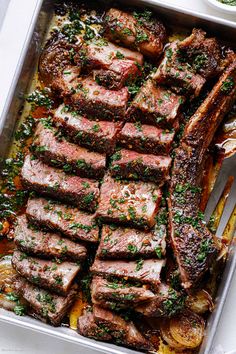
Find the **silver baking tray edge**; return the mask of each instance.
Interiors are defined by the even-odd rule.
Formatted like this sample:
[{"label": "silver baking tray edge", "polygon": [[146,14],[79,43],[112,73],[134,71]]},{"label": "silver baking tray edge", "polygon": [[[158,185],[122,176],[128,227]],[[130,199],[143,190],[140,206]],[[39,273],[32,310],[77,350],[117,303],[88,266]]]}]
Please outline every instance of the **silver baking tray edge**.
[{"label": "silver baking tray edge", "polygon": [[[1,157],[6,155],[12,140],[15,124],[24,100],[24,95],[32,81],[42,44],[44,40],[52,14],[52,1],[46,0],[38,0],[33,14],[31,23],[27,37],[25,41],[14,78],[0,120],[0,153]],[[132,0],[128,3],[140,6],[148,6],[152,8],[162,17],[164,22],[186,27],[192,28],[198,26],[206,30],[210,33],[227,41],[231,38],[236,38],[236,23],[212,16],[187,10],[183,8],[164,3],[160,0]],[[69,342],[78,344],[78,348],[91,349],[96,352],[119,354],[124,353],[133,354],[138,352],[121,347],[110,344],[98,342],[81,336],[75,332],[65,327],[54,328],[37,320],[30,317],[20,317],[11,312],[0,308],[0,321],[5,322],[28,329],[50,335]],[[206,330],[205,338],[200,349],[199,354],[215,354],[213,346],[215,335],[223,308],[230,285],[236,266],[236,243],[232,242],[227,262],[218,291],[216,302],[216,308],[209,318]],[[231,46],[236,46],[236,43],[231,43]]]}]

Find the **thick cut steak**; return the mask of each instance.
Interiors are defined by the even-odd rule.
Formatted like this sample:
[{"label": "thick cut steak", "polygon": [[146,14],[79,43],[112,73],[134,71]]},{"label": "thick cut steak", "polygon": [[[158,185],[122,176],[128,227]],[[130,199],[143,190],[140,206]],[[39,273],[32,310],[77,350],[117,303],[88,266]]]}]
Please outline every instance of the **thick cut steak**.
[{"label": "thick cut steak", "polygon": [[136,259],[141,257],[147,258],[151,258],[156,256],[160,258],[165,255],[166,249],[166,232],[164,224],[160,226],[156,226],[150,231],[145,231],[129,228],[122,228],[115,225],[103,225],[100,243],[97,252],[97,257],[104,259]]},{"label": "thick cut steak", "polygon": [[67,105],[60,105],[56,111],[53,117],[53,121],[57,127],[61,128],[74,142],[89,149],[102,153],[106,153],[111,154],[114,150],[116,143],[118,133],[123,125],[117,121],[117,123],[106,121],[97,121],[95,115],[94,120],[90,120],[80,115],[77,111],[73,111],[71,107]]},{"label": "thick cut steak", "polygon": [[22,278],[18,278],[14,285],[16,292],[22,296],[27,302],[30,305],[33,316],[39,318],[40,320],[48,322],[55,326],[59,326],[66,314],[75,299],[77,292],[77,286],[72,286],[66,297],[54,294],[53,294],[30,283]]},{"label": "thick cut steak", "polygon": [[93,303],[98,305],[104,308],[112,309],[116,308],[117,309],[128,308],[141,305],[155,298],[154,293],[143,286],[138,287],[121,281],[110,281],[98,276],[94,276],[91,285],[91,291],[92,299]]},{"label": "thick cut steak", "polygon": [[78,323],[78,330],[80,334],[99,340],[106,341],[112,341],[113,343],[120,344],[142,350],[147,350],[151,349],[151,345],[143,335],[139,332],[134,323],[130,321],[126,321],[120,316],[111,311],[102,308],[98,306],[94,305],[93,312],[87,311],[79,318]]},{"label": "thick cut steak", "polygon": [[88,78],[78,79],[74,87],[74,93],[70,96],[69,100],[74,108],[76,108],[80,113],[84,114],[92,119],[96,118],[102,120],[114,121],[115,120],[124,120],[129,96],[128,89],[125,87],[119,90],[109,90],[104,87],[99,85],[92,77],[86,77]]},{"label": "thick cut steak", "polygon": [[153,285],[155,288],[160,282],[160,275],[161,271],[165,264],[165,260],[152,259],[144,260],[140,258],[136,261],[110,260],[101,260],[96,257],[95,261],[90,269],[93,274],[100,275],[104,277],[109,277],[113,276],[119,278],[125,278],[129,280],[139,281],[139,282]]},{"label": "thick cut steak", "polygon": [[160,86],[156,86],[154,82],[150,78],[141,88],[137,95],[135,97],[128,110],[128,116],[130,121],[134,122],[140,121],[145,124],[150,124],[162,128],[173,128],[175,127],[179,111],[181,105],[184,101],[183,97],[174,93],[168,89]]},{"label": "thick cut steak", "polygon": [[169,153],[172,145],[175,133],[171,130],[164,130],[150,125],[142,124],[139,122],[134,123],[126,123],[120,132],[118,136],[118,143],[123,147],[139,152],[144,153],[148,153],[158,155],[165,155]]},{"label": "thick cut steak", "polygon": [[55,261],[45,260],[40,259],[36,257],[31,257],[22,252],[16,250],[13,255],[12,262],[13,266],[19,274],[25,278],[30,282],[40,287],[47,289],[60,295],[66,295],[68,292],[75,277],[81,268],[78,264],[73,263],[69,262],[56,263]]},{"label": "thick cut steak", "polygon": [[169,177],[169,170],[171,166],[171,158],[168,156],[158,156],[151,154],[145,154],[136,152],[131,150],[122,149],[118,151],[111,157],[112,161],[110,168],[110,172],[113,177],[119,177],[125,179],[137,180],[141,180],[149,182],[154,182],[160,186],[164,184]]},{"label": "thick cut steak", "polygon": [[107,174],[104,179],[101,189],[100,202],[95,216],[103,221],[112,222],[116,222],[133,226],[137,226],[141,228],[151,228],[155,223],[155,217],[157,213],[161,199],[161,192],[155,184],[150,182],[136,182],[116,181]]},{"label": "thick cut steak", "polygon": [[86,258],[87,254],[87,249],[82,245],[61,237],[60,234],[42,231],[38,229],[35,229],[32,225],[28,224],[26,216],[22,215],[17,218],[17,225],[15,228],[15,235],[14,240],[18,248],[23,252],[29,253],[29,254],[45,258],[53,259],[55,258],[71,260],[78,261],[82,261]]},{"label": "thick cut steak", "polygon": [[80,208],[93,212],[96,208],[99,194],[98,182],[72,175],[69,175],[57,168],[48,166],[39,160],[34,158],[28,154],[25,158],[21,173],[22,180],[24,185],[27,189],[32,190],[44,195],[54,198],[54,197],[77,206]]},{"label": "thick cut steak", "polygon": [[88,242],[97,242],[99,235],[99,231],[98,227],[95,222],[94,215],[81,211],[74,207],[66,205],[54,200],[42,198],[35,198],[29,198],[27,204],[26,213],[29,220],[38,226],[42,226],[52,230],[61,232],[68,237],[74,240],[80,240]]},{"label": "thick cut steak", "polygon": [[127,47],[137,49],[142,53],[147,56],[154,59],[158,58],[162,52],[165,39],[166,35],[165,28],[161,22],[151,17],[147,18],[142,17],[142,12],[135,17],[130,13],[115,8],[111,8],[106,14],[105,18],[106,22],[106,27],[105,36],[112,41],[120,43]]},{"label": "thick cut steak", "polygon": [[106,164],[106,158],[105,154],[99,154],[99,153],[90,151],[85,148],[69,142],[63,138],[57,137],[57,130],[51,127],[47,128],[40,122],[36,129],[32,149],[33,153],[42,161],[49,165],[62,168],[66,173],[74,173],[79,176],[97,179],[102,178],[105,172]]}]

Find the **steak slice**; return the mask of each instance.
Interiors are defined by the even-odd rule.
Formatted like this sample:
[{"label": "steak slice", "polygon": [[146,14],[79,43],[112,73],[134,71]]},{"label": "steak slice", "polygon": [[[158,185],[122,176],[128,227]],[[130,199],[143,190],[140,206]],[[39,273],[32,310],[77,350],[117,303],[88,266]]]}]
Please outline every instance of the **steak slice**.
[{"label": "steak slice", "polygon": [[174,91],[179,94],[186,95],[198,96],[204,85],[206,81],[203,77],[189,69],[189,65],[185,63],[180,63],[178,59],[178,53],[179,51],[178,46],[178,42],[174,42],[166,49],[164,58],[161,63],[153,77],[153,81],[154,80],[159,84],[168,86]]},{"label": "steak slice", "polygon": [[27,220],[25,215],[17,217],[17,226],[15,227],[14,238],[15,243],[20,250],[29,254],[42,257],[49,258],[55,258],[72,260],[77,261],[82,261],[86,258],[87,254],[87,250],[84,246],[74,242],[61,237],[59,234],[41,231],[32,227],[31,225],[28,225]]},{"label": "steak slice", "polygon": [[155,298],[155,296],[153,292],[143,287],[131,286],[133,285],[123,282],[115,281],[110,281],[98,276],[94,276],[91,285],[91,290],[92,302],[104,308],[113,309],[119,309],[128,308],[142,304]]},{"label": "steak slice", "polygon": [[155,226],[153,230],[147,232],[135,229],[127,228],[122,228],[115,225],[103,225],[100,243],[96,254],[98,258],[105,259],[134,259],[138,257],[147,258],[158,256],[160,258],[165,255],[166,249],[166,230],[163,225],[159,226]]},{"label": "steak slice", "polygon": [[96,207],[99,193],[98,182],[78,177],[79,176],[68,175],[64,172],[56,168],[50,167],[39,160],[33,159],[31,155],[27,154],[25,158],[21,173],[23,183],[26,188],[48,196],[57,198],[76,205],[80,208],[93,212]]},{"label": "steak slice", "polygon": [[33,312],[33,316],[50,323],[55,326],[59,326],[73,302],[76,296],[77,292],[77,287],[73,285],[66,297],[61,296],[54,294],[52,294],[45,290],[38,288],[22,278],[18,278],[14,285],[16,292],[22,296],[29,304]]},{"label": "steak slice", "polygon": [[182,310],[184,306],[185,298],[182,294],[178,292],[166,284],[161,283],[157,291],[154,296],[149,302],[139,305],[135,307],[135,311],[139,312],[148,317],[171,317],[175,315]]},{"label": "steak slice", "polygon": [[147,350],[151,349],[151,345],[144,336],[140,333],[132,321],[125,321],[122,317],[108,310],[103,309],[100,307],[95,305],[93,308],[93,313],[87,310],[78,320],[78,330],[80,334],[93,338],[97,340],[107,341],[111,341],[116,344],[131,347],[142,350]]},{"label": "steak slice", "polygon": [[128,149],[134,150],[143,153],[150,153],[156,155],[165,155],[169,153],[172,145],[175,134],[173,130],[169,131],[167,130],[163,130],[154,126],[139,123],[141,122],[131,123],[127,122],[119,133],[118,138],[119,145]]},{"label": "steak slice", "polygon": [[128,116],[130,121],[134,122],[140,121],[145,124],[151,124],[158,127],[166,129],[170,129],[174,127],[176,123],[180,107],[184,100],[182,96],[176,94],[165,88],[155,85],[150,78],[141,88],[139,92],[134,99],[128,111]]},{"label": "steak slice", "polygon": [[77,208],[62,204],[56,201],[42,198],[29,198],[27,203],[26,214],[29,220],[38,226],[43,226],[52,230],[61,232],[65,235],[74,240],[80,240],[88,242],[97,242],[99,235],[99,229],[95,222],[94,215],[89,214],[85,212],[79,211]]},{"label": "steak slice", "polygon": [[22,252],[16,250],[13,255],[12,260],[12,264],[16,271],[30,282],[40,287],[47,289],[60,295],[66,295],[68,292],[75,277],[80,270],[81,269],[80,265],[74,263],[68,262],[57,263],[49,260],[43,260],[35,257],[31,257]]},{"label": "steak slice", "polygon": [[61,167],[64,171],[69,173],[73,172],[79,176],[97,179],[103,178],[106,166],[106,156],[98,153],[90,151],[85,148],[76,145],[56,136],[57,130],[51,127],[47,128],[39,121],[35,134],[32,148],[34,155],[47,164],[57,167]]},{"label": "steak slice", "polygon": [[92,119],[96,118],[96,119],[112,121],[115,120],[124,120],[129,96],[128,89],[125,87],[119,90],[109,90],[100,85],[94,80],[90,77],[85,78],[76,80],[75,93],[70,96],[70,101],[73,107],[75,107],[82,114],[84,114]]},{"label": "steak slice", "polygon": [[149,58],[157,59],[160,55],[162,53],[164,41],[166,36],[165,28],[161,22],[153,18],[150,11],[147,19],[140,13],[136,12],[136,15],[134,16],[130,13],[114,8],[112,8],[107,11],[105,18],[106,23],[105,26],[105,36],[112,41],[120,43],[127,47],[137,49],[146,56],[151,57]]},{"label": "steak slice", "polygon": [[179,43],[178,45],[180,57],[184,59],[187,57],[194,71],[198,73],[206,79],[216,76],[222,69],[222,52],[219,44],[215,38],[205,38],[206,34],[203,30],[199,29],[193,29],[192,34]]},{"label": "steak slice", "polygon": [[135,80],[135,78],[141,74],[139,67],[136,63],[131,60],[119,59],[113,61],[111,65],[110,64],[109,70],[103,69],[98,69],[93,72],[95,78],[97,82],[101,85],[113,90],[118,90]]},{"label": "steak slice", "polygon": [[165,264],[165,260],[150,259],[146,260],[140,259],[136,261],[110,260],[101,260],[96,258],[90,270],[94,274],[99,275],[103,277],[109,277],[113,276],[117,278],[124,278],[130,280],[138,281],[145,284],[150,284],[156,287],[160,282],[160,275],[162,268]]},{"label": "steak slice", "polygon": [[143,228],[151,228],[155,222],[155,216],[157,213],[161,199],[161,192],[154,183],[148,182],[137,182],[117,181],[113,179],[107,174],[101,187],[100,202],[95,215],[104,222],[115,222]]},{"label": "steak slice", "polygon": [[130,150],[122,149],[115,153],[111,158],[112,160],[110,168],[110,172],[113,177],[120,177],[126,179],[141,180],[149,182],[153,182],[159,185],[163,185],[169,177],[169,170],[171,166],[171,158],[168,156],[158,156],[151,154],[144,154],[140,153]]},{"label": "steak slice", "polygon": [[114,151],[116,143],[117,135],[121,128],[121,123],[117,123],[106,121],[93,121],[89,120],[84,117],[80,116],[78,112],[72,110],[70,106],[60,105],[53,116],[53,120],[56,126],[60,128],[65,131],[72,140],[80,145],[92,150],[97,151],[101,153],[106,153],[110,154]]},{"label": "steak slice", "polygon": [[76,86],[77,80],[80,76],[81,68],[80,66],[68,66],[64,68],[64,70],[57,75],[52,82],[51,85],[52,90],[61,97],[70,96],[74,91],[74,87]]},{"label": "steak slice", "polygon": [[86,337],[95,338],[93,339],[104,341],[112,341],[113,339],[109,329],[109,332],[106,327],[105,330],[103,326],[100,327],[96,324],[94,316],[90,308],[88,310],[84,311],[82,315],[78,319],[78,323],[77,327],[78,329],[78,333]]},{"label": "steak slice", "polygon": [[109,69],[113,62],[119,58],[131,61],[143,66],[143,56],[140,52],[127,49],[128,48],[121,47],[110,42],[107,39],[99,37],[101,38],[95,38],[90,41],[88,41],[82,46],[78,52],[78,58],[80,63],[82,61],[84,66],[92,69],[97,68]]},{"label": "steak slice", "polygon": [[88,70],[95,69],[92,74],[98,82],[103,85],[108,87],[110,89],[119,89],[123,87],[125,83],[132,81],[136,76],[140,74],[140,70],[139,68],[143,63],[143,57],[141,53],[132,51],[115,45],[103,38],[97,38],[85,43],[79,52],[77,56],[79,60],[79,64],[81,64]]},{"label": "steak slice", "polygon": [[199,214],[200,190],[203,174],[203,168],[206,152],[217,128],[224,116],[230,109],[236,97],[236,56],[233,63],[228,67],[205,100],[191,118],[185,129],[182,140],[176,154],[172,171],[172,176],[170,188],[169,209],[171,236],[171,241],[175,256],[179,267],[181,279],[183,287],[187,289],[191,287],[197,286],[199,281],[212,264],[215,259],[218,252],[218,246],[215,238],[207,228],[202,219],[201,214]]},{"label": "steak slice", "polygon": [[46,86],[50,86],[54,79],[58,77],[63,70],[72,63],[71,58],[71,50],[78,50],[78,46],[68,42],[64,38],[60,38],[60,34],[53,37],[52,40],[49,40],[44,49],[40,57],[39,64],[39,77],[43,82]]}]

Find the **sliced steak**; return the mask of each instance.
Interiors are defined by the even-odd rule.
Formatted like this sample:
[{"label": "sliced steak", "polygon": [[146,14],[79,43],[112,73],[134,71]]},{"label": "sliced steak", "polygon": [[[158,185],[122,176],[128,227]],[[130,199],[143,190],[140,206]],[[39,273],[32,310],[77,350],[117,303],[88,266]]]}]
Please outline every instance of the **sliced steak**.
[{"label": "sliced steak", "polygon": [[186,94],[198,97],[202,89],[202,88],[206,81],[203,77],[196,73],[196,74],[190,69],[188,64],[184,63],[180,63],[178,59],[178,53],[179,51],[178,46],[178,42],[174,42],[166,49],[164,58],[153,77],[154,80],[159,84],[165,85],[170,87],[174,91],[179,94],[186,95]]},{"label": "sliced steak", "polygon": [[99,229],[95,222],[94,215],[89,214],[85,212],[79,211],[77,208],[62,204],[56,201],[42,198],[29,198],[27,204],[26,213],[29,220],[39,226],[42,226],[62,233],[74,240],[80,240],[88,242],[97,242],[99,237]]},{"label": "sliced steak", "polygon": [[140,52],[127,49],[128,48],[121,47],[110,42],[107,39],[99,37],[101,38],[95,38],[90,41],[88,41],[82,46],[78,52],[79,62],[82,61],[84,66],[92,68],[92,69],[97,68],[109,69],[112,64],[114,60],[120,59],[124,59],[132,61],[140,65],[144,64],[143,63],[143,56]]},{"label": "sliced steak", "polygon": [[95,69],[92,74],[99,83],[111,89],[119,89],[123,87],[125,83],[132,81],[136,76],[140,74],[140,67],[143,63],[143,58],[142,54],[115,45],[103,38],[96,38],[83,45],[78,54],[79,62],[88,70]]},{"label": "sliced steak", "polygon": [[94,211],[96,207],[99,193],[98,182],[97,182],[76,176],[68,175],[64,172],[56,168],[50,167],[46,165],[42,162],[36,159],[33,159],[31,155],[27,155],[25,158],[21,173],[23,183],[26,188],[48,196],[57,198],[76,205],[80,208],[90,211]]},{"label": "sliced steak", "polygon": [[188,37],[179,43],[178,47],[179,49],[179,55],[183,60],[187,60],[191,65],[194,71],[198,73],[206,79],[210,78],[218,74],[222,69],[222,51],[219,44],[215,38],[206,38],[206,33],[200,29],[193,29],[192,34]]},{"label": "sliced steak", "polygon": [[147,350],[151,349],[151,345],[143,335],[139,332],[134,323],[130,321],[126,321],[120,316],[108,310],[103,309],[100,307],[95,305],[93,308],[93,313],[87,310],[78,320],[78,330],[80,334],[93,338],[97,340],[107,341],[111,341],[116,344],[131,347],[142,350]]},{"label": "sliced steak", "polygon": [[69,262],[58,263],[48,260],[43,260],[35,257],[31,257],[20,251],[15,251],[12,260],[12,264],[18,273],[32,283],[56,293],[60,295],[66,295],[68,292],[75,277],[80,270],[81,267],[77,264]]},{"label": "sliced steak", "polygon": [[77,83],[77,79],[79,78],[81,70],[81,66],[66,66],[63,71],[58,74],[54,79],[51,84],[51,89],[52,87],[53,92],[61,97],[70,96],[74,91],[74,87],[75,87]]},{"label": "sliced steak", "polygon": [[84,246],[74,242],[61,237],[59,234],[41,231],[35,228],[28,224],[26,216],[22,215],[17,218],[17,226],[15,227],[14,238],[15,243],[20,250],[29,254],[42,257],[49,258],[55,258],[72,260],[77,261],[82,261],[86,258],[87,254],[87,250]]},{"label": "sliced steak", "polygon": [[110,172],[113,177],[120,177],[126,179],[141,180],[149,182],[153,182],[159,185],[163,185],[169,177],[169,170],[171,166],[171,158],[168,156],[158,156],[151,154],[145,154],[136,152],[131,150],[122,149],[117,152],[111,157],[112,160],[110,168]]},{"label": "sliced steak", "polygon": [[162,52],[165,38],[166,35],[164,26],[161,22],[157,20],[152,18],[150,10],[147,17],[141,15],[143,14],[136,12],[134,16],[130,13],[126,12],[118,9],[112,8],[107,11],[105,18],[106,23],[105,28],[105,34],[109,40],[116,42],[121,43],[127,47],[138,49],[142,53],[147,56],[154,59],[158,58]]},{"label": "sliced steak", "polygon": [[108,310],[103,309],[100,307],[95,305],[93,308],[93,312],[95,320],[98,326],[104,326],[108,328],[112,333],[112,337],[117,339],[118,343],[123,337],[123,342],[125,345],[139,349],[152,349],[149,343],[146,339],[138,330],[135,326],[133,322],[129,321],[125,321],[122,317]]},{"label": "sliced steak", "polygon": [[119,145],[128,149],[134,150],[143,153],[149,153],[157,155],[165,155],[169,153],[172,145],[175,134],[173,130],[163,130],[154,126],[143,124],[138,122],[134,123],[126,123],[118,135],[118,139]]},{"label": "sliced steak", "polygon": [[183,97],[176,94],[165,88],[155,85],[150,78],[141,88],[139,92],[134,99],[128,111],[129,121],[140,121],[145,124],[151,124],[158,127],[163,128],[172,128],[175,126],[180,107],[184,100]]},{"label": "sliced steak", "polygon": [[127,283],[118,281],[110,281],[98,276],[95,276],[92,281],[91,288],[92,302],[104,308],[113,309],[119,309],[128,308],[142,304],[155,298],[155,296],[153,292],[145,288],[145,286],[141,287],[133,286]]},{"label": "sliced steak", "polygon": [[135,229],[127,228],[122,228],[115,225],[103,225],[100,243],[96,254],[98,258],[107,259],[122,259],[147,258],[156,257],[160,258],[165,255],[166,249],[166,231],[164,226],[157,226],[151,231],[147,232]]},{"label": "sliced steak", "polygon": [[76,83],[75,90],[74,88],[75,93],[70,96],[70,101],[73,107],[77,109],[80,113],[84,114],[92,119],[96,118],[96,119],[112,121],[115,120],[124,120],[129,96],[128,89],[125,87],[119,90],[109,90],[100,85],[94,80],[90,77],[82,79],[78,79]]},{"label": "sliced steak", "polygon": [[70,290],[67,296],[65,297],[50,293],[33,285],[24,279],[22,278],[18,278],[14,285],[17,293],[21,295],[27,302],[30,306],[33,311],[33,315],[41,320],[48,322],[55,326],[59,326],[73,302],[76,296],[77,292],[77,287],[73,286]]},{"label": "sliced steak", "polygon": [[110,260],[101,260],[96,258],[90,270],[94,274],[100,275],[104,277],[109,277],[113,276],[119,278],[124,278],[130,280],[138,281],[145,284],[146,283],[153,285],[155,288],[160,282],[160,275],[162,268],[165,264],[165,260],[150,259],[146,260],[140,259],[136,261]]},{"label": "sliced steak", "polygon": [[116,222],[133,226],[137,226],[141,228],[149,228],[153,226],[155,222],[155,216],[157,213],[161,199],[161,192],[154,183],[148,182],[137,182],[117,181],[112,179],[108,174],[104,179],[101,189],[100,202],[95,216],[105,222]]},{"label": "sliced steak", "polygon": [[104,174],[106,166],[106,155],[90,151],[84,148],[56,136],[57,130],[51,127],[48,128],[43,125],[43,123],[39,122],[35,133],[32,150],[35,155],[44,162],[50,165],[63,168],[64,172],[72,173],[73,172],[82,177],[98,179],[102,178]]},{"label": "sliced steak", "polygon": [[[93,121],[89,120],[84,117],[80,116],[78,112],[72,110],[70,106],[60,105],[53,116],[53,120],[57,127],[62,128],[66,133],[72,140],[80,145],[101,153],[106,153],[111,154],[114,150],[116,143],[117,135],[121,128],[121,123],[117,123],[106,121]],[[96,119],[96,116],[93,118]]]},{"label": "sliced steak", "polygon": [[96,324],[94,316],[90,308],[88,310],[83,312],[82,317],[81,315],[78,319],[78,326],[77,324],[79,334],[84,335],[82,336],[93,338],[97,340],[106,341],[112,341],[113,339],[111,333],[107,329],[102,326],[100,327]]},{"label": "sliced steak", "polygon": [[169,208],[172,247],[178,264],[183,287],[187,289],[191,287],[197,286],[199,281],[212,264],[215,259],[218,252],[217,244],[214,237],[203,222],[201,214],[199,214],[200,194],[200,190],[203,174],[203,168],[206,152],[217,128],[224,116],[230,109],[236,97],[236,57],[233,62],[225,71],[208,96],[195,113],[190,119],[185,129],[182,140],[179,147],[176,151],[172,172],[172,176],[170,189]]},{"label": "sliced steak", "polygon": [[93,74],[97,82],[101,85],[113,90],[118,90],[127,85],[131,83],[141,74],[139,67],[136,63],[130,60],[120,59],[122,60],[116,59],[118,60],[113,60],[113,62],[110,66],[109,70],[101,69],[94,70]]},{"label": "sliced steak", "polygon": [[178,292],[166,284],[161,283],[155,295],[149,302],[139,305],[135,309],[136,311],[141,313],[145,316],[150,317],[171,317],[175,315],[182,310],[183,310],[184,306],[185,299],[184,295]]},{"label": "sliced steak", "polygon": [[60,38],[60,34],[52,38],[46,45],[40,57],[39,64],[39,77],[43,82],[46,86],[50,86],[53,80],[58,77],[59,74],[68,66],[72,64],[71,57],[71,50],[73,51],[77,49],[78,46],[70,43],[63,38]]}]

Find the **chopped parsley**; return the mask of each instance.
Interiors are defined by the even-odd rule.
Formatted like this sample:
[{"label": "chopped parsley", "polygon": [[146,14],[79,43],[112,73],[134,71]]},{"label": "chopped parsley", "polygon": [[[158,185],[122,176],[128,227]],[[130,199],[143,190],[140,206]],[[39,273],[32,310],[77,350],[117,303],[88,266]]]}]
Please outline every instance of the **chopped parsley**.
[{"label": "chopped parsley", "polygon": [[162,250],[160,246],[156,246],[158,247],[155,247],[155,251],[158,258],[161,259],[162,257]]},{"label": "chopped parsley", "polygon": [[26,100],[31,104],[32,108],[33,109],[34,109],[38,106],[44,106],[48,109],[52,108],[53,104],[53,102],[51,98],[49,96],[49,89],[45,88],[46,89],[40,90],[37,89],[27,96]]},{"label": "chopped parsley", "polygon": [[130,244],[127,246],[128,251],[129,251],[134,254],[137,253],[138,250],[136,245]]},{"label": "chopped parsley", "polygon": [[116,54],[116,58],[120,59],[124,59],[124,55],[119,51],[117,51]]},{"label": "chopped parsley", "polygon": [[136,266],[135,271],[140,271],[142,269],[144,261],[143,259],[140,259],[136,261]]},{"label": "chopped parsley", "polygon": [[139,29],[137,29],[136,40],[137,43],[144,42],[144,41],[148,41],[149,37],[148,37],[147,33],[146,33],[143,31]]},{"label": "chopped parsley", "polygon": [[221,86],[221,91],[224,93],[229,93],[231,90],[232,92],[232,90],[235,85],[234,79],[231,77],[228,78],[224,81],[223,82]]},{"label": "chopped parsley", "polygon": [[13,310],[14,311],[16,315],[20,316],[24,316],[26,312],[26,307],[23,305],[16,305]]}]

